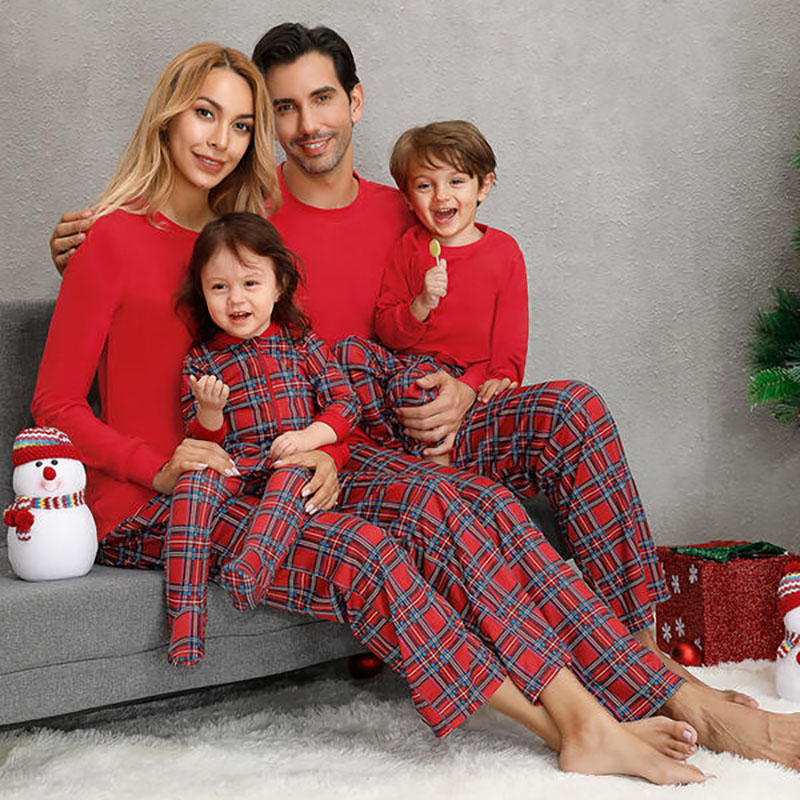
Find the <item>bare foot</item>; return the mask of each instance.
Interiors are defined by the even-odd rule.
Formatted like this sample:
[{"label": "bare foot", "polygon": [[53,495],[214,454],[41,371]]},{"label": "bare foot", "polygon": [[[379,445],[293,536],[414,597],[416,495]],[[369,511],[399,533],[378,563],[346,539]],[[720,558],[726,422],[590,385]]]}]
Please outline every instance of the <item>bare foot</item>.
[{"label": "bare foot", "polygon": [[697,751],[697,733],[692,726],[685,722],[671,719],[660,715],[645,719],[623,723],[623,727],[662,754],[676,760],[683,761],[692,755]]},{"label": "bare foot", "polygon": [[445,453],[440,455],[436,455],[426,456],[425,459],[437,464],[448,466],[450,465],[449,453]]},{"label": "bare foot", "polygon": [[662,754],[611,718],[604,717],[584,726],[577,734],[563,738],[559,761],[561,767],[564,771],[598,775],[629,775],[643,778],[655,784],[675,784],[698,783],[705,781],[709,777],[695,767],[678,762]]},{"label": "bare foot", "polygon": [[689,722],[697,731],[699,744],[717,752],[730,752],[749,759],[765,759],[800,771],[800,713],[779,714],[748,707],[721,699],[718,693],[701,684],[685,683],[679,688],[665,705],[663,711],[675,719]]},{"label": "bare foot", "polygon": [[654,652],[668,669],[686,680],[704,687],[709,690],[714,692],[723,700],[752,708],[758,708],[758,702],[748,695],[734,690],[724,690],[711,687],[692,674],[682,665],[663,652],[658,646],[649,628],[633,635],[641,644]]}]

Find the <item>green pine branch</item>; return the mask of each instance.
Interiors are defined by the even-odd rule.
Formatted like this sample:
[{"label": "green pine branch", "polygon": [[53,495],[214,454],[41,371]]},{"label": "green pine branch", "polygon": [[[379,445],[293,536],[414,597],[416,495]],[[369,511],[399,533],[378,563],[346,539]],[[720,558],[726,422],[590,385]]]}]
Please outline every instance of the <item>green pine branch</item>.
[{"label": "green pine branch", "polygon": [[750,378],[748,392],[751,402],[751,406],[766,405],[784,401],[796,394],[800,395],[800,381],[793,379],[790,370],[784,367],[772,367],[755,372]]}]

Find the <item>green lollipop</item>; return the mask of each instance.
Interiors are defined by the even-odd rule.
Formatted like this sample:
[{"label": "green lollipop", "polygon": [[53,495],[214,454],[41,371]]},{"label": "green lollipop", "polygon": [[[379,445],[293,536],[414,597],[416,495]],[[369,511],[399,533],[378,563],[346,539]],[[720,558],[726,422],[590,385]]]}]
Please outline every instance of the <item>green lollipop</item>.
[{"label": "green lollipop", "polygon": [[432,238],[429,245],[429,251],[432,257],[436,258],[436,265],[439,266],[439,257],[441,253],[441,246],[438,240],[434,238]]}]

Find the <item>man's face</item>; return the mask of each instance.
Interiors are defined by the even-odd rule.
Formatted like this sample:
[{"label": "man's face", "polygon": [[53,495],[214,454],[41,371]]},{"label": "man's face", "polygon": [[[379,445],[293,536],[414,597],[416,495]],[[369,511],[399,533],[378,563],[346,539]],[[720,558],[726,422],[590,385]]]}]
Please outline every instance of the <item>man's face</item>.
[{"label": "man's face", "polygon": [[274,66],[266,73],[266,80],[274,111],[277,136],[289,160],[309,175],[330,172],[338,166],[351,147],[353,124],[360,119],[363,99],[360,83],[354,88],[349,98],[339,82],[332,59],[318,52],[309,52],[291,63]]}]

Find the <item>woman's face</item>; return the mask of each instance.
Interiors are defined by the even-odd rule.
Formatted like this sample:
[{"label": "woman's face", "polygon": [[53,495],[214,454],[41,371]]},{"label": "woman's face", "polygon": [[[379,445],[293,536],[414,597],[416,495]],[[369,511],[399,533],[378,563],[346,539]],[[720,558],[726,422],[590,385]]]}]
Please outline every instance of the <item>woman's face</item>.
[{"label": "woman's face", "polygon": [[246,151],[251,140],[254,120],[253,96],[249,85],[243,77],[228,68],[214,68],[207,76],[192,106],[172,119],[167,129],[170,154],[175,168],[176,182],[175,191],[183,193],[207,192],[216,186],[234,170]]}]

